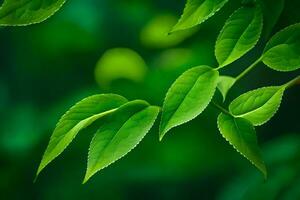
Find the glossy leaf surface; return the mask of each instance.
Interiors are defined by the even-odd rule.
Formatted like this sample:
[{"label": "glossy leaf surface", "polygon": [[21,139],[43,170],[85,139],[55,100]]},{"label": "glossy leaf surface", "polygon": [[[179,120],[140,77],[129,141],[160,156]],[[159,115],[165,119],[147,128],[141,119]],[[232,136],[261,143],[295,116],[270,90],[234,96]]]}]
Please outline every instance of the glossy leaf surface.
[{"label": "glossy leaf surface", "polygon": [[275,70],[280,71],[292,71],[300,68],[300,23],[292,25],[275,34],[266,45],[263,55],[262,60],[267,66]]},{"label": "glossy leaf surface", "polygon": [[265,165],[262,159],[260,149],[257,142],[256,133],[254,128],[252,124],[248,120],[241,118],[235,118],[229,115],[221,113],[218,117],[218,126],[221,133],[224,138],[241,154],[246,158],[263,173],[264,177],[266,177],[267,173]]},{"label": "glossy leaf surface", "polygon": [[255,125],[261,125],[265,123],[273,117],[277,111],[280,105],[285,88],[280,86],[272,86],[270,87],[266,87],[253,90],[243,94],[234,100],[229,106],[229,110],[234,116],[239,117],[243,117],[251,122]]},{"label": "glossy leaf surface", "polygon": [[118,95],[110,94],[103,94],[91,96],[79,102],[75,105],[67,112],[62,117],[59,121],[51,137],[47,148],[43,156],[42,160],[38,169],[37,175],[54,159],[63,152],[76,136],[78,132],[88,126],[96,120],[106,115],[115,111],[119,107],[127,102],[125,98]]},{"label": "glossy leaf surface", "polygon": [[218,82],[218,73],[219,72],[208,66],[200,66],[189,69],[185,72],[176,80],[167,93],[163,106],[161,123],[160,126],[160,139],[172,128],[179,125],[191,120],[201,113],[207,106],[211,100],[215,92],[216,87]]},{"label": "glossy leaf surface", "polygon": [[27,25],[39,23],[45,20],[51,16],[57,11],[58,11],[65,2],[65,0],[4,0],[4,1],[0,9],[0,25],[10,26]]},{"label": "glossy leaf surface", "polygon": [[255,7],[243,7],[234,12],[232,16],[226,21],[225,25],[221,31],[216,42],[215,50],[215,54],[217,59],[220,66],[225,66],[233,62],[245,54],[253,48],[258,41],[262,30],[263,18],[260,7],[259,6]]},{"label": "glossy leaf surface", "polygon": [[193,27],[202,23],[211,17],[226,4],[228,0],[187,0],[183,13],[177,24],[174,26],[171,32],[187,29]]},{"label": "glossy leaf surface", "polygon": [[150,106],[146,101],[137,100],[128,103],[121,107],[115,112],[105,118],[100,129],[96,133],[91,143],[89,151],[88,164],[86,175],[84,181],[85,182],[98,171],[106,167],[127,154],[129,152],[140,142],[150,129],[152,127],[159,112],[159,108],[155,106]]}]

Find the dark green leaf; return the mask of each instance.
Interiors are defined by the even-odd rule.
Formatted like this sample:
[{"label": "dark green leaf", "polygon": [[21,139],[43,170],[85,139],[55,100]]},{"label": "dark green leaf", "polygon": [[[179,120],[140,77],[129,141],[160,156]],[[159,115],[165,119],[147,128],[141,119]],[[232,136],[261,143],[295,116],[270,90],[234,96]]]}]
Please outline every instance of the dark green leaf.
[{"label": "dark green leaf", "polygon": [[270,34],[273,28],[277,22],[283,10],[284,6],[284,2],[285,0],[261,0],[259,1],[262,7],[264,16],[264,29],[263,34],[264,38],[267,38]]},{"label": "dark green leaf", "polygon": [[262,61],[269,67],[275,70],[280,71],[292,71],[300,68],[300,23],[292,25],[275,34],[266,45],[262,58]]}]

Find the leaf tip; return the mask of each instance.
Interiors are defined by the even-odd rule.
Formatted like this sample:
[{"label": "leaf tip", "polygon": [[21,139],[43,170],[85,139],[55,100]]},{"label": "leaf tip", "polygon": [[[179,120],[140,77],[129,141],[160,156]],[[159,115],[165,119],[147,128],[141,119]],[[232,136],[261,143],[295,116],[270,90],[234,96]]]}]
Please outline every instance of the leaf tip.
[{"label": "leaf tip", "polygon": [[88,180],[92,177],[94,173],[90,173],[86,172],[85,176],[82,182],[82,184],[86,184]]},{"label": "leaf tip", "polygon": [[265,164],[264,164],[259,168],[261,172],[263,175],[265,182],[267,179],[268,175],[267,170]]},{"label": "leaf tip", "polygon": [[162,142],[163,136],[164,135],[159,135],[159,142]]},{"label": "leaf tip", "polygon": [[159,138],[160,143],[163,139],[165,135],[168,131],[168,129],[160,127],[162,128],[160,128],[159,137]]}]

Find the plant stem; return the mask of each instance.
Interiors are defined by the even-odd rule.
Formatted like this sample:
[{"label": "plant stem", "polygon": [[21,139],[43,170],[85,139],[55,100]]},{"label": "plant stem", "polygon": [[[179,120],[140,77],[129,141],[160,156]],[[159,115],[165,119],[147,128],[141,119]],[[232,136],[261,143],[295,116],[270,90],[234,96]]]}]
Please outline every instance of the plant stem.
[{"label": "plant stem", "polygon": [[241,73],[236,77],[236,81],[234,82],[236,82],[246,75],[247,74],[261,61],[262,57],[259,58],[247,68]]},{"label": "plant stem", "polygon": [[287,83],[285,85],[286,88],[289,88],[295,85],[300,84],[300,76],[297,76],[297,77],[293,79]]},{"label": "plant stem", "polygon": [[225,114],[227,114],[231,116],[233,116],[228,112],[230,111],[228,111],[224,108],[218,104],[216,102],[212,101],[212,105],[218,109]]}]

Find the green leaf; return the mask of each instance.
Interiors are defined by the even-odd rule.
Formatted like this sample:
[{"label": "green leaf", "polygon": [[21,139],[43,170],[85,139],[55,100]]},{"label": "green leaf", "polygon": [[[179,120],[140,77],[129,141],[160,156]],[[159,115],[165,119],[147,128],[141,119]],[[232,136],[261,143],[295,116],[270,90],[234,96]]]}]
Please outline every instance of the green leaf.
[{"label": "green leaf", "polygon": [[235,118],[229,115],[221,113],[218,117],[218,126],[219,130],[222,135],[237,151],[251,162],[255,166],[262,172],[265,178],[267,177],[267,173],[265,165],[262,159],[261,153],[257,141],[256,134],[255,130],[253,126],[248,120],[241,118]]},{"label": "green leaf", "polygon": [[95,70],[95,78],[100,87],[106,89],[110,87],[113,82],[119,79],[127,79],[137,83],[143,81],[147,73],[148,68],[145,62],[141,56],[136,52],[130,49],[126,48],[114,48],[108,50],[102,55],[97,64]]},{"label": "green leaf", "polygon": [[235,78],[228,76],[220,76],[218,82],[217,87],[218,89],[222,95],[223,99],[224,102],[226,98],[228,92],[234,84],[236,80]]},{"label": "green leaf", "polygon": [[292,71],[300,68],[300,23],[297,23],[286,28],[275,34],[266,45],[262,58],[262,61],[269,67],[275,70],[280,71]]},{"label": "green leaf", "polygon": [[29,25],[32,24],[39,23],[45,20],[51,16],[57,11],[58,11],[65,2],[65,0],[5,0],[0,9],[0,25],[9,26]]},{"label": "green leaf", "polygon": [[228,1],[229,0],[187,0],[183,13],[177,24],[175,25],[171,31],[172,32],[173,32],[190,28],[202,23],[211,17],[225,5]]},{"label": "green leaf", "polygon": [[265,123],[273,117],[277,111],[280,105],[284,91],[285,91],[285,87],[281,86],[272,86],[268,87],[265,87],[254,90],[248,92],[243,94],[237,98],[230,104],[229,109],[230,113],[236,117],[242,117],[248,120],[253,124],[257,126]]},{"label": "green leaf", "polygon": [[141,31],[140,36],[141,43],[145,46],[151,48],[166,48],[178,45],[179,44],[192,35],[197,31],[197,28],[189,29],[185,31],[182,31],[171,34],[168,34],[170,30],[176,22],[177,21],[177,17],[169,14],[161,14],[152,19],[150,22],[145,25]]},{"label": "green leaf", "polygon": [[258,41],[262,30],[263,19],[261,9],[259,6],[254,7],[243,7],[234,12],[229,18],[226,22],[217,39],[215,49],[215,54],[218,62],[221,67],[225,66],[233,62],[238,59],[252,49]]},{"label": "green leaf", "polygon": [[155,106],[150,106],[146,101],[137,100],[128,103],[121,107],[115,112],[105,118],[100,129],[96,133],[91,143],[89,151],[88,164],[87,171],[84,179],[84,183],[98,171],[106,167],[127,154],[140,142],[150,129],[152,127],[159,112],[159,108]]},{"label": "green leaf", "polygon": [[211,100],[215,92],[216,87],[218,82],[218,71],[208,66],[199,66],[190,69],[183,73],[175,82],[171,87],[168,92],[166,96],[162,111],[162,117],[160,125],[160,140],[162,140],[163,136],[172,128],[187,122],[191,120],[201,113],[207,106]]},{"label": "green leaf", "polygon": [[70,110],[65,113],[59,121],[50,139],[50,141],[37,171],[37,175],[54,159],[63,152],[65,148],[69,145],[78,133],[81,130],[88,126],[96,120],[106,115],[115,111],[119,107],[127,102],[125,98],[118,95],[110,94],[103,94],[99,95],[95,95],[84,99],[73,106]]},{"label": "green leaf", "polygon": [[264,16],[264,29],[263,34],[264,38],[270,37],[269,36],[272,30],[279,18],[283,10],[284,6],[284,1],[286,0],[276,0],[276,3],[274,3],[274,0],[260,0],[259,2],[262,7],[263,12]]}]

